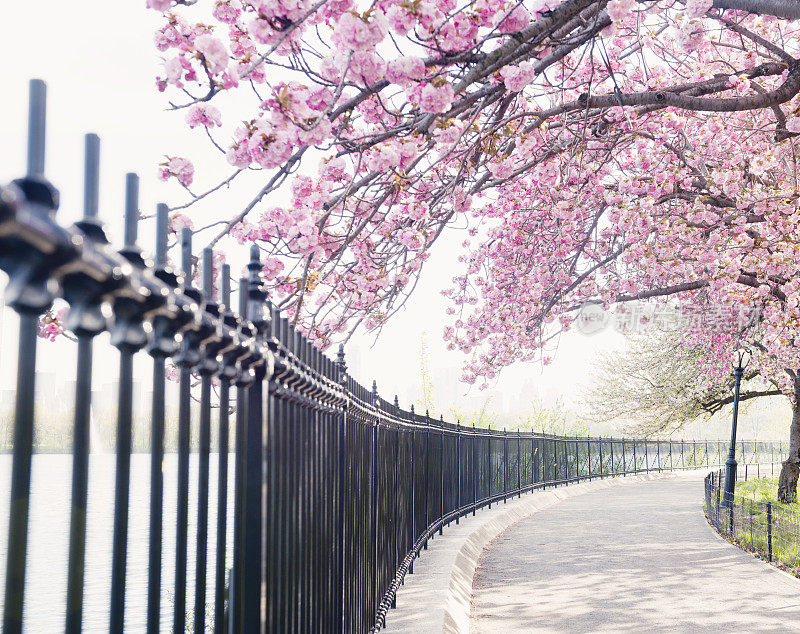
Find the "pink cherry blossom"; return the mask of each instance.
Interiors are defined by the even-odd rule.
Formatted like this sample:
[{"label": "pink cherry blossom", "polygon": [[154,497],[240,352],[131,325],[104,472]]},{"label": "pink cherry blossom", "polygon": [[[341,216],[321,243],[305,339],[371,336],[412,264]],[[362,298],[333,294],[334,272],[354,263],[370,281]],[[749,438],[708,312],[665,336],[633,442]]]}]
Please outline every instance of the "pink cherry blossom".
[{"label": "pink cherry blossom", "polygon": [[399,234],[399,242],[412,251],[417,251],[423,248],[425,244],[425,237],[420,231],[413,229],[404,229]]},{"label": "pink cherry blossom", "polygon": [[187,216],[178,212],[172,213],[169,218],[169,231],[173,234],[179,234],[184,228],[193,229],[194,225],[193,221]]},{"label": "pink cherry blossom", "polygon": [[146,3],[147,8],[153,9],[157,11],[163,12],[168,10],[171,5],[171,0],[147,0]]},{"label": "pink cherry blossom", "polygon": [[608,15],[613,21],[618,22],[623,20],[635,10],[637,4],[636,0],[609,0],[607,7]]},{"label": "pink cherry blossom", "polygon": [[194,167],[190,160],[180,157],[168,158],[161,166],[159,175],[161,180],[165,181],[172,177],[176,178],[178,182],[187,187],[193,182],[194,174]]},{"label": "pink cherry blossom", "polygon": [[453,87],[449,84],[444,84],[437,86],[432,83],[426,83],[422,89],[421,93],[419,106],[423,112],[434,113],[442,113],[447,112],[450,108],[454,98],[454,94]]},{"label": "pink cherry blossom", "polygon": [[536,73],[534,65],[529,62],[523,62],[517,66],[506,66],[499,72],[503,78],[506,88],[511,92],[519,92],[526,86],[532,82],[535,77]]},{"label": "pink cherry blossom", "polygon": [[377,12],[371,18],[366,18],[355,13],[349,11],[342,14],[338,21],[333,34],[334,41],[353,51],[371,51],[386,37],[388,24],[383,16]]},{"label": "pink cherry blossom", "polygon": [[531,20],[531,15],[522,4],[518,4],[499,25],[500,32],[511,33],[521,31],[529,25]]},{"label": "pink cherry blossom", "polygon": [[388,63],[386,69],[386,75],[389,80],[404,87],[408,87],[417,81],[423,78],[425,74],[425,67],[422,59],[414,56],[401,56]]},{"label": "pink cherry blossom", "polygon": [[713,3],[713,0],[687,0],[685,5],[684,14],[688,20],[695,19],[703,17],[712,7]]},{"label": "pink cherry blossom", "polygon": [[227,68],[229,59],[229,53],[222,41],[208,34],[204,34],[195,39],[195,47],[198,52],[202,54],[209,72],[213,75],[219,74]]},{"label": "pink cherry blossom", "polygon": [[64,333],[64,322],[69,308],[64,307],[58,310],[49,310],[43,315],[39,317],[37,335],[52,342]]},{"label": "pink cherry blossom", "polygon": [[191,129],[198,126],[213,127],[221,125],[221,116],[220,111],[214,106],[206,103],[202,103],[191,106],[186,116],[186,121]]}]

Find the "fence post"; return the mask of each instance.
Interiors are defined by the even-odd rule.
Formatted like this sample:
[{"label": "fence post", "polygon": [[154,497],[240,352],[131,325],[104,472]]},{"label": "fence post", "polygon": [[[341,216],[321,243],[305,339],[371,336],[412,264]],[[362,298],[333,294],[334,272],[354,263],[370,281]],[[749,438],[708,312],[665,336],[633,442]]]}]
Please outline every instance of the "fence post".
[{"label": "fence post", "polygon": [[[263,441],[264,414],[263,385],[266,375],[266,363],[258,363],[254,368],[255,374],[253,383],[249,386],[247,395],[246,452],[244,502],[243,585],[241,589],[244,615],[243,622],[245,630],[257,627],[260,622],[262,590],[262,559],[261,528],[263,515],[262,498],[264,452]],[[254,245],[251,249],[248,270],[247,299],[247,315],[255,330],[254,335],[256,342],[261,343],[269,332],[271,321],[266,302],[267,295],[262,277],[259,246]]]},{"label": "fence post", "polygon": [[[233,565],[229,603],[229,623],[231,632],[240,632],[243,628],[243,595],[244,539],[245,473],[247,410],[247,387],[252,380],[252,371],[247,364],[241,366],[236,379],[235,460]],[[239,330],[241,339],[248,340],[251,334],[250,327],[246,321],[247,309],[247,278],[240,278],[238,289],[239,300],[238,311],[240,317]]]},{"label": "fence post", "polygon": [[503,450],[504,454],[503,475],[503,500],[505,505],[507,500],[508,482],[508,458],[507,435],[507,431],[505,427],[503,430]]},{"label": "fence post", "polygon": [[604,474],[603,454],[602,449],[602,437],[598,436],[598,446],[600,473],[601,480]]},{"label": "fence post", "polygon": [[472,438],[472,456],[473,494],[473,502],[472,515],[475,516],[477,504],[477,472],[478,468],[477,449],[477,438],[475,424],[473,421],[472,429],[473,433]]},{"label": "fence post", "polygon": [[[52,300],[48,285],[34,275],[23,289],[37,291],[28,298],[20,292],[8,303],[19,314],[18,359],[13,436],[10,497],[3,620],[3,633],[18,634],[22,628],[28,530],[31,469],[33,446],[36,350],[39,314],[49,307]],[[27,177],[38,185],[44,182],[51,200],[40,205],[39,213],[52,213],[57,207],[58,192],[43,179],[44,166],[46,87],[43,81],[36,79],[30,82],[28,133]],[[40,262],[30,262],[23,269],[21,277],[27,277]]]},{"label": "fence post", "polygon": [[610,450],[610,468],[609,475],[613,475],[615,473],[614,458],[614,447],[613,436],[609,436]]},{"label": "fence post", "polygon": [[378,603],[380,599],[380,593],[378,587],[378,471],[378,424],[379,398],[376,380],[373,380],[372,387],[372,403],[376,411],[376,418],[372,426],[372,494],[371,498],[372,510],[371,516],[372,524],[372,548],[371,548],[373,580],[372,584],[373,606],[373,612],[377,612]]},{"label": "fence post", "polygon": [[638,472],[637,454],[636,449],[636,440],[634,437],[633,442],[633,450],[634,470],[634,474]]},{"label": "fence post", "polygon": [[[73,276],[66,275],[62,283],[65,299],[71,304],[66,327],[78,336],[78,349],[73,436],[73,455],[67,591],[67,615],[65,633],[81,632],[84,579],[86,520],[90,440],[89,436],[93,339],[105,326],[106,321],[101,312],[102,286],[86,275],[77,274]],[[106,242],[104,234],[96,218],[98,210],[99,170],[99,137],[90,133],[85,139],[86,146],[84,192],[84,218],[75,225],[91,238]],[[138,177],[129,173],[128,180],[134,179],[138,191]]]},{"label": "fence post", "polygon": [[[398,549],[398,537],[399,511],[399,493],[400,489],[399,482],[400,440],[401,436],[401,430],[398,426],[395,430],[395,461],[394,478],[395,492],[394,515],[394,523],[393,527],[394,537],[394,553],[395,551],[394,565],[397,569],[400,561],[400,553]],[[395,394],[394,403],[394,415],[395,419],[399,419],[399,415],[400,409],[398,396]],[[392,596],[391,609],[396,608],[396,591]]]},{"label": "fence post", "polygon": [[623,476],[627,474],[628,470],[627,466],[626,453],[626,448],[625,446],[626,442],[624,436],[621,441],[622,447],[622,462],[623,470],[622,468]]},{"label": "fence post", "polygon": [[[425,420],[425,502],[425,525],[424,529],[427,533],[427,529],[430,525],[429,495],[430,479],[429,439],[430,422],[429,411],[426,409]],[[428,544],[427,536],[424,542],[424,549],[427,550]]]},{"label": "fence post", "polygon": [[522,489],[522,435],[520,430],[518,426],[517,432],[518,466],[517,464],[518,478],[518,497],[521,497]]},{"label": "fence post", "polygon": [[[411,538],[413,543],[415,536],[416,510],[417,512],[418,501],[416,498],[416,472],[417,468],[415,465],[415,431],[412,426],[411,435],[411,496],[412,500],[411,517]],[[416,425],[416,418],[414,406],[412,403],[410,407],[411,422]],[[413,562],[416,557],[416,553],[412,558],[409,568],[408,573],[413,575]]]},{"label": "fence post", "polygon": [[[208,517],[209,473],[211,421],[211,375],[219,368],[214,355],[213,359],[207,359],[197,367],[201,378],[200,418],[198,452],[198,492],[196,536],[194,632],[205,632],[206,603],[206,582],[208,547]],[[202,253],[202,291],[205,308],[213,314],[218,314],[218,306],[214,300],[213,291],[213,251],[209,248],[205,248]],[[208,351],[213,344],[206,344]]]},{"label": "fence post", "polygon": [[773,555],[772,542],[772,506],[771,502],[767,502],[767,525],[768,547],[768,561],[772,562]]},{"label": "fence post", "polygon": [[[142,317],[144,310],[142,305],[129,299],[122,298],[114,302],[115,323],[111,332],[110,342],[120,351],[115,489],[114,522],[111,586],[110,631],[122,631],[124,624],[130,485],[130,467],[132,443],[133,373],[133,355],[147,343]],[[138,180],[129,179],[126,185],[125,244],[120,254],[138,269],[146,265],[136,244],[138,212]]]},{"label": "fence post", "polygon": [[445,505],[444,504],[444,474],[445,462],[444,457],[445,453],[444,448],[444,424],[443,415],[440,414],[440,454],[439,458],[440,462],[440,518],[439,535],[443,534],[444,514]]},{"label": "fence post", "polygon": [[[345,501],[347,493],[345,480],[346,466],[346,458],[345,451],[348,395],[347,384],[347,369],[346,358],[343,344],[339,344],[336,360],[339,384],[344,391],[346,399],[340,415],[337,433],[338,478],[337,495],[337,572],[335,589],[337,622],[340,628],[344,628],[344,602],[345,598],[344,585],[344,554],[346,541],[345,530]],[[412,524],[413,522],[413,435],[412,437],[411,471],[412,475]]]},{"label": "fence post", "polygon": [[[162,581],[161,568],[162,564],[163,494],[163,467],[165,420],[165,360],[167,355],[174,350],[176,345],[170,337],[162,336],[170,331],[169,320],[165,315],[153,319],[153,341],[147,350],[153,359],[153,389],[151,417],[150,521],[149,534],[148,573],[147,633],[154,634],[160,631],[161,593]],[[171,275],[167,270],[168,209],[167,204],[159,203],[156,209],[156,245],[155,260],[156,274],[163,279]]]},{"label": "fence post", "polygon": [[457,500],[456,507],[457,511],[456,518],[456,523],[458,526],[461,513],[461,438],[460,418],[457,421],[456,451],[457,473]]},{"label": "fence post", "polygon": [[[214,610],[214,634],[223,634],[225,626],[225,593],[227,529],[229,436],[230,429],[229,412],[231,375],[227,374],[223,365],[220,369],[219,398],[220,404],[218,416],[219,434],[218,438],[217,529],[217,537],[215,563]],[[220,273],[220,297],[221,305],[220,315],[230,325],[236,324],[229,309],[230,303],[230,266],[223,263]],[[153,634],[158,631],[158,623],[155,619],[154,628],[149,631]],[[163,444],[163,423],[162,421],[161,441]],[[233,339],[228,338],[229,345]]]}]

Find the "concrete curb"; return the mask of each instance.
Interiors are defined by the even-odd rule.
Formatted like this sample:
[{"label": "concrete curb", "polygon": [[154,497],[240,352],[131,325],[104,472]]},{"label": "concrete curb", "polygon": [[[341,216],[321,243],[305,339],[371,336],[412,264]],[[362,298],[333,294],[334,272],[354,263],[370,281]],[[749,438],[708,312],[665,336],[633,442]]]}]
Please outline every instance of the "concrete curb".
[{"label": "concrete curb", "polygon": [[481,554],[501,533],[521,520],[563,500],[587,493],[623,484],[675,477],[673,472],[596,480],[545,491],[534,491],[527,500],[521,499],[519,504],[501,513],[494,514],[468,536],[456,554],[455,564],[451,571],[444,612],[442,632],[448,634],[470,634],[471,603],[473,582]]}]

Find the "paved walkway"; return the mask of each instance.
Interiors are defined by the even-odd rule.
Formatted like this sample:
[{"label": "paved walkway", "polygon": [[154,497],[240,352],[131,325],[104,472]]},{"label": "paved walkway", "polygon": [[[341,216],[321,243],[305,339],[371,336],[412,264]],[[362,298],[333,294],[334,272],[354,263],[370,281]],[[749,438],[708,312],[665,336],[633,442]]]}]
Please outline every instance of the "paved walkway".
[{"label": "paved walkway", "polygon": [[520,521],[500,535],[481,556],[474,581],[471,632],[509,634],[527,632],[776,632],[800,630],[800,581],[750,556],[717,537],[702,516],[702,477],[695,474],[671,479],[620,486],[571,498]]}]

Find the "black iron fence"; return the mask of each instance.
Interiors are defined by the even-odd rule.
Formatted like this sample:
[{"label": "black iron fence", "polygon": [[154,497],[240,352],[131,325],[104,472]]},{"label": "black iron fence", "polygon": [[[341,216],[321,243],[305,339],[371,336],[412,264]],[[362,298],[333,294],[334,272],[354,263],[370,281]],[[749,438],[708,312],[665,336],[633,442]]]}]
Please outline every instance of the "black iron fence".
[{"label": "black iron fence", "polygon": [[[210,625],[217,632],[365,632],[380,628],[405,575],[413,572],[413,560],[443,526],[477,509],[539,487],[610,476],[723,464],[725,443],[565,437],[464,427],[401,408],[348,376],[343,350],[335,360],[328,358],[270,304],[261,275],[258,247],[252,247],[247,277],[238,282],[238,313],[231,309],[230,271],[223,265],[218,298],[213,291],[211,250],[202,251],[202,289],[194,288],[191,232],[181,234],[181,271],[168,264],[168,209],[160,204],[156,212],[156,250],[152,261],[137,248],[137,176],[127,175],[124,247],[114,251],[98,222],[99,139],[91,134],[86,139],[85,219],[70,228],[57,223],[58,192],[44,177],[45,84],[32,83],[27,176],[0,189],[0,266],[8,275],[6,301],[19,315],[19,347],[3,622],[6,634],[22,631],[26,562],[29,512],[38,317],[60,296],[70,305],[65,326],[78,338],[65,631],[81,632],[84,583],[92,350],[94,336],[107,331],[120,354],[113,537],[108,608],[112,633],[124,631],[126,609],[146,609],[147,631],[202,632]],[[125,605],[131,461],[133,359],[136,354],[152,357],[151,449],[147,606]],[[180,368],[176,506],[164,509],[165,362],[170,358]],[[774,461],[783,456],[781,445],[743,441],[739,458],[750,462]],[[165,515],[176,521],[174,579],[162,578]],[[190,491],[190,435],[195,424],[199,430],[197,486]],[[195,552],[193,617],[187,622],[187,552]],[[209,482],[212,425],[217,428],[218,482]],[[197,500],[196,535],[188,535],[190,492]],[[191,405],[193,377],[199,377],[199,416],[194,420]],[[216,486],[217,526],[209,526],[209,492]],[[173,603],[171,623],[161,622],[162,606],[168,593]],[[228,459],[234,459],[233,499],[228,499]],[[226,569],[226,537],[232,533],[232,568]],[[212,381],[218,381],[218,406],[212,408]],[[225,523],[228,505],[233,505],[233,527]],[[209,535],[216,531],[215,552],[209,552]]]},{"label": "black iron fence", "polygon": [[[724,504],[724,470],[710,472],[705,479],[705,509],[707,518],[720,534],[743,549],[758,555],[769,562],[776,562],[796,574],[800,573],[800,513],[795,505],[787,505],[771,501],[756,490],[741,493],[735,490],[731,506]],[[772,478],[775,474],[775,465],[750,466],[746,469],[739,467],[737,477],[740,482],[767,477],[771,478],[762,485],[774,489],[776,485]]]}]

